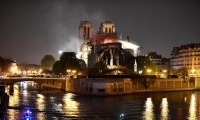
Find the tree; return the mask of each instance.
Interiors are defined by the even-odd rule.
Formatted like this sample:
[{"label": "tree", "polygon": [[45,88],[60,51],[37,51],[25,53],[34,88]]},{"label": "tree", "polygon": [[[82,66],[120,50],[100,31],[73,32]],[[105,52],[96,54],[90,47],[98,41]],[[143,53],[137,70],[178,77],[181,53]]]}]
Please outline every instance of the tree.
[{"label": "tree", "polygon": [[104,70],[102,69],[107,69],[107,65],[102,61],[95,63],[93,67],[98,68]]},{"label": "tree", "polygon": [[106,64],[102,61],[95,63],[94,66],[88,69],[87,74],[94,74],[92,75],[99,74],[105,74],[107,72],[107,68],[108,69]]},{"label": "tree", "polygon": [[52,69],[53,73],[55,73],[57,75],[63,72],[61,71],[60,66],[60,61],[56,61],[54,64]]},{"label": "tree", "polygon": [[66,74],[66,70],[69,69],[78,71],[82,71],[86,69],[86,65],[84,61],[80,59],[76,58],[76,53],[74,52],[63,52],[61,56],[59,61],[56,62],[53,66],[53,72],[56,74]]},{"label": "tree", "polygon": [[9,69],[10,65],[13,61],[14,60],[3,58],[0,56],[0,72],[9,72]]},{"label": "tree", "polygon": [[175,74],[179,76],[186,77],[184,76],[188,76],[188,72],[186,67],[183,67],[175,71]]},{"label": "tree", "polygon": [[41,68],[44,70],[52,70],[52,68],[54,64],[56,61],[56,59],[51,55],[45,55],[43,59],[41,61]]},{"label": "tree", "polygon": [[127,68],[135,70],[134,69],[135,59],[137,63],[137,70],[139,71],[143,71],[142,74],[147,74],[147,69],[151,69],[151,73],[156,73],[157,71],[157,66],[150,60],[148,56],[140,56],[136,57],[132,58],[132,59],[128,65],[127,64]]},{"label": "tree", "polygon": [[170,75],[176,75],[176,71],[178,71],[172,68],[174,67],[170,67],[169,72]]}]

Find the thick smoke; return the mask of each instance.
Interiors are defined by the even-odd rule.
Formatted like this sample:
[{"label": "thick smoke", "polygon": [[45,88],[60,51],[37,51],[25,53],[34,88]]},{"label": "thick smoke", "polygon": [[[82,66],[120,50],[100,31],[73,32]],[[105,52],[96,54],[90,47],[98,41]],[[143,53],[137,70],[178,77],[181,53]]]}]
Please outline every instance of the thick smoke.
[{"label": "thick smoke", "polygon": [[[105,21],[105,17],[101,11],[99,10],[93,11],[88,12],[88,11],[84,6],[77,4],[74,5],[68,4],[68,6],[59,4],[59,5],[56,6],[59,8],[57,12],[59,13],[54,13],[60,16],[58,17],[61,18],[55,21],[57,21],[56,24],[57,24],[54,28],[54,32],[56,33],[56,37],[57,51],[60,50],[68,52],[76,52],[77,54],[79,48],[81,44],[81,39],[79,39],[79,33],[78,28],[81,21],[90,21],[93,23],[94,31],[97,31],[98,24],[99,26],[101,22]],[[55,9],[57,9],[56,7]],[[57,54],[56,52],[55,54]]]}]

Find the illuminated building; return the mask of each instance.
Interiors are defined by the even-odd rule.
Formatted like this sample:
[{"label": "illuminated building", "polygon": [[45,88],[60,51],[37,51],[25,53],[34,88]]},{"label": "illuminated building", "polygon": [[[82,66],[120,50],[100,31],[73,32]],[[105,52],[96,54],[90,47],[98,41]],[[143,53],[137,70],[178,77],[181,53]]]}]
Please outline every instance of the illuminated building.
[{"label": "illuminated building", "polygon": [[16,65],[18,66],[18,73],[22,75],[35,74],[41,74],[42,70],[40,66],[41,65],[29,64],[20,64]]},{"label": "illuminated building", "polygon": [[173,68],[176,69],[183,68],[181,67],[185,67],[189,70],[188,71],[189,76],[194,77],[199,77],[200,75],[200,43],[194,44],[193,43],[191,44],[182,45],[179,47],[174,47],[172,52],[171,53],[170,63]]},{"label": "illuminated building", "polygon": [[146,55],[150,57],[148,58],[157,66],[158,74],[162,77],[166,77],[166,75],[168,75],[170,71],[170,59],[168,58],[163,58],[162,55],[159,55],[155,52],[150,52]]},{"label": "illuminated building", "polygon": [[120,40],[120,36],[119,33],[117,33],[113,22],[109,21],[104,22],[100,24],[99,31],[95,32],[94,31],[92,23],[88,21],[81,21],[79,27],[79,38],[81,41],[80,51],[78,51],[77,57],[85,61],[85,62],[88,67],[92,67],[95,63],[103,61],[107,66],[109,68],[113,68],[117,66],[123,66],[123,64],[127,56],[131,55],[132,56],[137,56],[139,53],[139,46],[133,44],[129,42],[129,38],[128,36],[124,42],[124,40]]}]

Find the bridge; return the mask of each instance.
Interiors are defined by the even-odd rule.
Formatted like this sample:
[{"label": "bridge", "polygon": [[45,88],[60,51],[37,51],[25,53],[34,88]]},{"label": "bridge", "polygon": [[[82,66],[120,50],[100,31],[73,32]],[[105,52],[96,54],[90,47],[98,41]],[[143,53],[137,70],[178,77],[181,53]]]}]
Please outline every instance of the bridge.
[{"label": "bridge", "polygon": [[66,79],[64,78],[2,78],[4,79],[0,79],[0,82],[6,82],[8,85],[9,83],[10,89],[9,89],[12,93],[14,89],[14,87],[13,89],[15,83],[19,82],[28,81],[32,81],[37,83],[38,85],[38,90],[43,90],[43,86],[45,85],[46,86],[53,86],[54,88],[58,88],[64,90],[65,90],[66,86]]}]

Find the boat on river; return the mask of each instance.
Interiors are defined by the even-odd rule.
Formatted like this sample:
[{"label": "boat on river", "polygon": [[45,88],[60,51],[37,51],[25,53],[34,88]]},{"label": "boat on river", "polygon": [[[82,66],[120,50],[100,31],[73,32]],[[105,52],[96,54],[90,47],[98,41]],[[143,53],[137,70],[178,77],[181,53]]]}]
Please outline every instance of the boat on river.
[{"label": "boat on river", "polygon": [[31,120],[32,114],[33,113],[29,110],[26,110],[24,114],[24,119],[27,120]]}]

